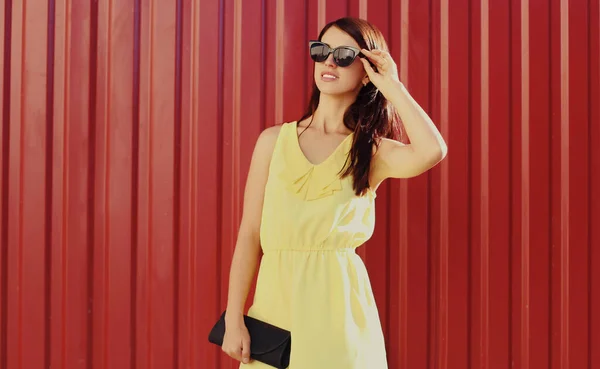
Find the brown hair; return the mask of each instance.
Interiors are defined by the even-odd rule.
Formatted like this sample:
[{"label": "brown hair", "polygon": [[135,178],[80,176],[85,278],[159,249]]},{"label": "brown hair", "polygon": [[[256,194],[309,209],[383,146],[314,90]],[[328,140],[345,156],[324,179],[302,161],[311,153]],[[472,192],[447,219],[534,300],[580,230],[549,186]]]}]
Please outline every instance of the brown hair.
[{"label": "brown hair", "polygon": [[[378,138],[384,137],[394,139],[400,139],[402,130],[399,116],[394,107],[372,83],[361,88],[354,103],[350,105],[344,115],[344,125],[354,133],[351,151],[346,165],[343,170],[342,177],[353,175],[353,188],[356,194],[360,196],[364,194],[369,187],[369,173],[372,156],[373,144],[379,145]],[[326,31],[334,26],[347,33],[358,43],[360,47],[368,50],[377,49],[388,51],[387,45],[381,32],[373,25],[365,20],[349,17],[344,17],[329,23],[323,28],[317,40],[321,40]],[[306,111],[298,122],[314,115],[319,103],[320,91],[313,80],[313,91]]]}]

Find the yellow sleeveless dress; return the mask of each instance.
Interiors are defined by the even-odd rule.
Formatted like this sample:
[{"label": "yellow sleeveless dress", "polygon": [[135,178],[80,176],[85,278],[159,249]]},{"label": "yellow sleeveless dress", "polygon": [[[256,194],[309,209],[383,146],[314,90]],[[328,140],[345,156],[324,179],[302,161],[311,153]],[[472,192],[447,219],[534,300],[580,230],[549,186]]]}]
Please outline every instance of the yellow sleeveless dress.
[{"label": "yellow sleeveless dress", "polygon": [[[291,355],[289,369],[387,369],[385,345],[378,313],[367,272],[361,259],[354,250],[372,236],[375,222],[375,194],[371,191],[360,198],[353,193],[351,177],[341,179],[338,174],[344,165],[352,142],[352,135],[348,136],[326,160],[316,165],[310,163],[300,148],[297,133],[297,121],[282,124],[273,154],[265,194],[260,234],[263,256],[260,266],[254,299],[248,315],[291,331]],[[256,361],[246,364],[240,364],[240,368],[272,368]]]}]

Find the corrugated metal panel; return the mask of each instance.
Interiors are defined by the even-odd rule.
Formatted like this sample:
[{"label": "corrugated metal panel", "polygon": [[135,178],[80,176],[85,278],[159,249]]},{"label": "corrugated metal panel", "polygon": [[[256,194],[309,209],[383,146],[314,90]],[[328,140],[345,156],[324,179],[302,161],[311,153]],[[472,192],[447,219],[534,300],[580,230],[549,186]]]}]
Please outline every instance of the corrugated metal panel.
[{"label": "corrugated metal panel", "polygon": [[378,190],[376,234],[360,252],[368,267],[387,338],[390,368],[600,368],[600,235],[595,227],[600,224],[600,37],[599,0],[424,1],[354,0],[248,0],[106,1],[6,0],[0,10],[2,151],[0,286],[0,367],[9,369],[52,368],[235,368],[235,364],[206,341],[207,332],[225,305],[229,268],[241,212],[243,187],[255,139],[264,127],[297,118],[303,110],[310,88],[311,64],[303,46],[328,21],[347,14],[371,19],[385,33],[409,90],[438,123],[451,150],[442,165],[415,179],[389,182]]}]

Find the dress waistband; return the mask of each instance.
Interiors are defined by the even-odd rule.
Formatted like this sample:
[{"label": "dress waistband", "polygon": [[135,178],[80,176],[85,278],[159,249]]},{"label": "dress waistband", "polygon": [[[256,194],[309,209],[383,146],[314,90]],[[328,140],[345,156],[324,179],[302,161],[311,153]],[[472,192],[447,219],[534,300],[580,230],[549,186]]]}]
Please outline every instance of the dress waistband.
[{"label": "dress waistband", "polygon": [[271,248],[263,249],[263,254],[278,252],[304,252],[308,253],[327,252],[351,253],[356,253],[356,247],[345,247],[343,248]]}]

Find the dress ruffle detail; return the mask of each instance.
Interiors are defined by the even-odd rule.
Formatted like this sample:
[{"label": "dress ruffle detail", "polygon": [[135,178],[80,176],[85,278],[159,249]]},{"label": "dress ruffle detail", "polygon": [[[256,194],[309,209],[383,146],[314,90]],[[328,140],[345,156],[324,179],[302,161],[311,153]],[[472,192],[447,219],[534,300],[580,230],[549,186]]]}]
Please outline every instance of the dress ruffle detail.
[{"label": "dress ruffle detail", "polygon": [[292,193],[307,201],[311,201],[320,199],[334,195],[336,191],[342,191],[342,179],[338,175],[330,176],[322,175],[325,173],[319,173],[322,174],[317,176],[315,172],[321,169],[316,167],[311,167],[306,171],[300,175],[292,172],[290,166],[280,174],[280,178],[287,184],[286,189]]}]

